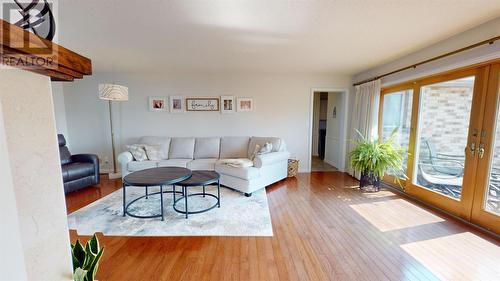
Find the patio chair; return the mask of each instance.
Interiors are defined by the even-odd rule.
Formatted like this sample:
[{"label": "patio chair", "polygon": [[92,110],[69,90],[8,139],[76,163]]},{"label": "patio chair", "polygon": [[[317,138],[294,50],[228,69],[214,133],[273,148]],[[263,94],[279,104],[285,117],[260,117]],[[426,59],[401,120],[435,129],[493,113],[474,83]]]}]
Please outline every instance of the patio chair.
[{"label": "patio chair", "polygon": [[458,177],[463,177],[465,157],[464,155],[457,155],[441,153],[436,152],[436,148],[430,139],[423,141],[429,152],[429,161],[433,170],[438,173]]},{"label": "patio chair", "polygon": [[432,190],[438,190],[445,194],[455,198],[459,198],[460,197],[463,180],[463,175],[461,176],[445,174],[432,174],[425,171],[424,167],[429,167],[431,171],[437,167],[435,165],[423,163],[419,163],[418,165],[420,176],[429,184],[424,184],[424,186]]}]

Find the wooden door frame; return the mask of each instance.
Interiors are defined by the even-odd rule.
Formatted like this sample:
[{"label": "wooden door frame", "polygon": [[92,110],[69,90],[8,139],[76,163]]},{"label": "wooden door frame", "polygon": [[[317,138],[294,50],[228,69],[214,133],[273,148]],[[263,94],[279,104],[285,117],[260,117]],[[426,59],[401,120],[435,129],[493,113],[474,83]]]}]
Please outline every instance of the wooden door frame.
[{"label": "wooden door frame", "polygon": [[[400,84],[393,86],[384,88],[381,90],[379,103],[378,116],[378,138],[381,139],[382,137],[382,126],[379,125],[383,123],[383,107],[385,95],[396,93],[402,91],[412,90],[412,108],[411,123],[413,119],[414,101],[415,91],[414,87],[415,82],[408,82]],[[413,156],[412,152],[412,144],[411,139],[413,132],[413,125],[414,124],[410,123],[410,130],[408,150],[408,156],[407,169],[405,172],[409,179],[410,165],[410,160]],[[383,181],[387,183],[397,183],[398,182],[395,176],[386,174],[383,178]],[[401,188],[406,188],[407,180],[403,179],[399,179],[399,184]]]},{"label": "wooden door frame", "polygon": [[489,180],[491,168],[491,162],[494,156],[495,134],[499,112],[497,112],[500,93],[499,92],[500,62],[491,66],[487,83],[486,89],[484,116],[493,116],[496,118],[484,118],[482,124],[482,130],[485,130],[486,134],[484,137],[480,135],[480,139],[478,143],[485,143],[485,157],[478,159],[476,179],[475,178],[476,186],[474,190],[474,198],[471,213],[471,221],[493,232],[500,233],[500,216],[489,212],[484,209],[486,194],[489,187]]},{"label": "wooden door frame", "polygon": [[[473,199],[474,182],[476,170],[477,158],[471,157],[471,153],[465,153],[464,174],[460,200],[455,199],[423,187],[415,183],[416,168],[415,157],[412,158],[411,167],[409,167],[411,174],[411,179],[406,187],[409,194],[440,208],[470,221],[472,203]],[[415,96],[416,107],[416,115],[412,122],[412,126],[414,129],[413,147],[412,154],[415,155],[419,154],[418,134],[420,130],[420,123],[421,102],[422,96],[420,90],[422,87],[442,82],[473,76],[475,77],[474,83],[473,98],[469,121],[469,124],[463,124],[469,127],[466,137],[466,148],[473,140],[472,131],[476,128],[479,132],[482,120],[481,107],[484,101],[482,100],[485,89],[485,71],[484,67],[467,69],[419,80],[415,86],[417,93]]]}]

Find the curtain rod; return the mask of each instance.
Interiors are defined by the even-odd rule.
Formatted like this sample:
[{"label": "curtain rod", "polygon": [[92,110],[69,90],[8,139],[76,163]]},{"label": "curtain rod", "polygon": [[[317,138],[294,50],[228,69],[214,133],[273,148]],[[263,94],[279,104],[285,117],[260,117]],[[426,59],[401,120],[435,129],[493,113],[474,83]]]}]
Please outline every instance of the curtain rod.
[{"label": "curtain rod", "polygon": [[374,81],[387,76],[410,69],[415,68],[418,66],[437,60],[456,54],[464,51],[488,44],[492,45],[495,41],[500,40],[500,36],[497,36],[459,49],[422,61],[390,72],[377,76],[354,83],[353,86],[357,86],[369,82]]}]

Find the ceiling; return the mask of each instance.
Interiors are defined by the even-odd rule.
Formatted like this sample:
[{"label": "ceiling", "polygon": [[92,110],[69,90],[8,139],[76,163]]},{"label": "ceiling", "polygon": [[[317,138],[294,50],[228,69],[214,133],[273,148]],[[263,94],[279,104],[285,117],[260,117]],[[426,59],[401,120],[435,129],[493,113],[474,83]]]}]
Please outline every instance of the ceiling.
[{"label": "ceiling", "polygon": [[166,72],[239,73],[276,73],[343,74],[350,75],[408,54],[500,16],[500,0],[490,0],[305,0],[301,1],[287,0],[213,0],[209,1],[179,0],[164,1],[156,0],[61,0],[58,9],[59,42],[64,46],[92,58],[95,72]]}]

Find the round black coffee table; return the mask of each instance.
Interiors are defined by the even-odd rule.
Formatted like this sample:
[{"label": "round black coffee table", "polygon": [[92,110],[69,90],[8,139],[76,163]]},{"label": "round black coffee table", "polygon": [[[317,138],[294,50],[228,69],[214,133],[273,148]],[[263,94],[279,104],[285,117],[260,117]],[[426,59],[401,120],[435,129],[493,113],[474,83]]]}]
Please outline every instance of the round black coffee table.
[{"label": "round black coffee table", "polygon": [[[163,193],[176,193],[176,191],[163,191],[163,185],[171,185],[185,180],[191,177],[192,172],[188,169],[180,167],[160,167],[158,168],[152,168],[134,172],[129,174],[123,178],[123,216],[125,217],[127,214],[132,217],[141,218],[152,218],[161,217],[162,221],[164,220],[163,203]],[[152,215],[148,216],[136,215],[128,212],[129,206],[141,199],[145,197],[147,199],[150,195],[154,195],[159,193],[160,197],[160,202],[161,214]],[[127,204],[126,199],[126,186],[136,186],[145,187],[145,195],[137,198]],[[154,193],[148,194],[148,186],[160,186],[160,191]]]},{"label": "round black coffee table", "polygon": [[[185,214],[186,219],[188,218],[188,214],[196,214],[205,212],[210,210],[216,207],[220,207],[220,176],[217,172],[211,171],[197,170],[199,171],[193,171],[191,177],[183,181],[177,183],[173,185],[173,190],[174,202],[173,207],[175,211]],[[211,206],[207,208],[201,210],[193,211],[188,211],[188,197],[192,197],[195,196],[200,196],[204,197],[209,196],[218,200]],[[205,186],[217,184],[217,195],[206,193]],[[188,194],[188,187],[194,187],[197,186],[203,186],[203,193],[196,193]],[[177,199],[176,198],[176,186],[181,186],[183,196]],[[183,199],[185,203],[185,209],[181,210],[176,207],[177,203]]]}]

